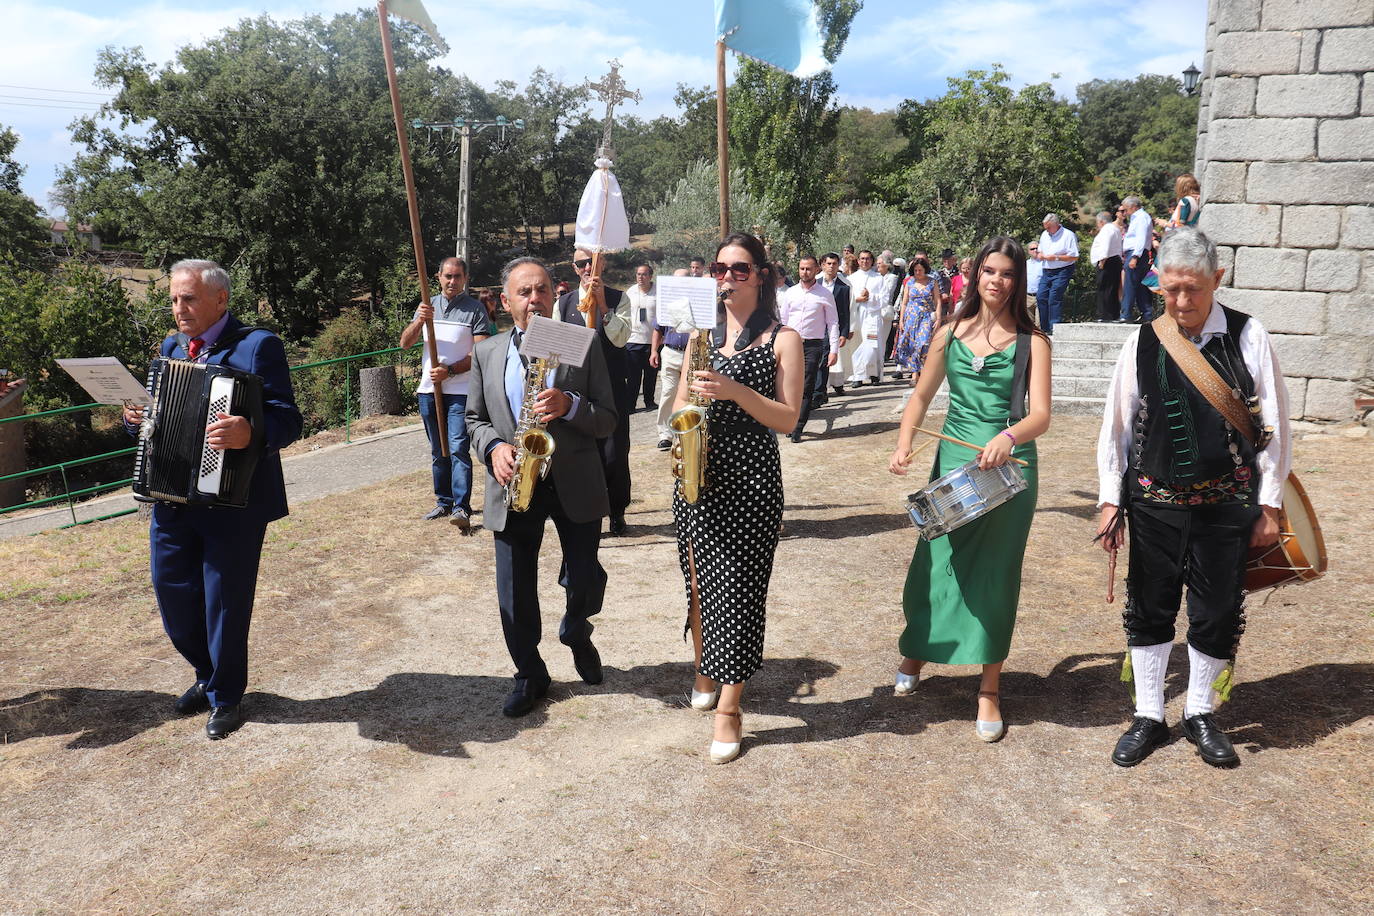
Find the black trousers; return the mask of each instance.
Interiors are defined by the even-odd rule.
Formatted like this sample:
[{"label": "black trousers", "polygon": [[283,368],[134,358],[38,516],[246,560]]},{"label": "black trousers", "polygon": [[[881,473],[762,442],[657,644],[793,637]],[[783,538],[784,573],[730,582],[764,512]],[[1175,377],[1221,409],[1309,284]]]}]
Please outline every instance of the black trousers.
[{"label": "black trousers", "polygon": [[1185,508],[1132,498],[1127,516],[1130,540],[1127,604],[1123,616],[1129,646],[1155,645],[1173,641],[1182,595],[1186,587],[1189,644],[1206,655],[1221,659],[1232,659],[1244,626],[1242,586],[1250,536],[1262,509],[1240,504],[1203,505]]},{"label": "black trousers", "polygon": [[829,342],[827,338],[803,339],[804,356],[803,387],[803,396],[800,413],[794,433],[800,434],[809,418],[811,412],[819,403],[820,396],[824,394],[825,379],[829,377],[826,361],[829,351]]},{"label": "black trousers", "polygon": [[627,381],[629,359],[625,349],[603,343],[603,349],[618,417],[616,428],[610,437],[597,440],[605,475],[611,518],[623,517],[631,499],[631,478],[629,457],[630,439],[630,418],[635,396]]},{"label": "black trousers", "polygon": [[1104,260],[1096,273],[1096,299],[1099,321],[1114,321],[1120,316],[1120,294],[1122,274],[1122,260],[1120,256],[1112,256]]},{"label": "black trousers", "polygon": [[565,589],[566,606],[559,630],[559,640],[566,645],[575,645],[590,638],[593,628],[589,619],[601,610],[608,577],[598,559],[601,519],[578,523],[567,518],[552,482],[548,478],[537,485],[528,511],[508,514],[505,531],[493,532],[498,600],[505,640],[516,670],[515,678],[542,680],[549,675],[538,649],[542,630],[538,585],[538,561],[547,519],[553,519],[563,555],[559,584]]},{"label": "black trousers", "polygon": [[652,366],[649,361],[652,350],[651,344],[637,344],[631,343],[626,345],[627,363],[627,388],[629,393],[631,410],[633,410],[637,399],[641,394],[645,408],[653,407],[655,403],[658,369]]}]

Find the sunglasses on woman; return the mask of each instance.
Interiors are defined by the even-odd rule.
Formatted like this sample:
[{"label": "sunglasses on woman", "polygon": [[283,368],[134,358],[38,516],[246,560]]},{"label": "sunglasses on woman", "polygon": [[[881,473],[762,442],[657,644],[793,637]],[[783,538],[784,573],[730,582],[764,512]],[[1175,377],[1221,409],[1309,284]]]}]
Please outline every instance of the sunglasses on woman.
[{"label": "sunglasses on woman", "polygon": [[748,279],[755,267],[751,262],[739,262],[729,265],[722,262],[714,262],[708,268],[710,277],[718,280],[724,278],[728,272],[733,280],[737,282],[742,282]]}]

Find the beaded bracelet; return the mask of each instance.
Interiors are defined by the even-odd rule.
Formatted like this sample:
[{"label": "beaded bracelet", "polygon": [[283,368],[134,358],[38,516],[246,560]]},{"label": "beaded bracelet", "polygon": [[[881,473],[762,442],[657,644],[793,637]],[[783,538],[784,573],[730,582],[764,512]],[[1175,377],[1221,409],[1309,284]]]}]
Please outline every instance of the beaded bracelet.
[{"label": "beaded bracelet", "polygon": [[1017,443],[1016,437],[1011,432],[1007,430],[1003,430],[1000,434],[1007,436],[1012,442],[1014,447]]}]

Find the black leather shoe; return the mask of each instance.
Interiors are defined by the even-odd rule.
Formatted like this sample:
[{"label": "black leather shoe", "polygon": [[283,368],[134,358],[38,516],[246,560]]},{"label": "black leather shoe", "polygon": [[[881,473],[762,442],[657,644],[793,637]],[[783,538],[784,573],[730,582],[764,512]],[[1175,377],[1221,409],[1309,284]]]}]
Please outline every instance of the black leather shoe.
[{"label": "black leather shoe", "polygon": [[240,705],[232,705],[215,707],[211,712],[206,727],[207,736],[212,740],[218,740],[224,738],[241,727],[244,721]]},{"label": "black leather shoe", "polygon": [[583,682],[592,685],[602,683],[603,677],[601,659],[597,650],[591,640],[587,640],[571,647],[575,669]]},{"label": "black leather shoe", "polygon": [[1135,716],[1131,725],[1118,741],[1112,755],[1112,762],[1119,766],[1130,767],[1140,763],[1157,747],[1167,742],[1170,734],[1167,724],[1142,716]]},{"label": "black leather shoe", "polygon": [[799,431],[794,431],[787,437],[794,443],[799,443],[802,439],[802,433]]},{"label": "black leather shoe", "polygon": [[547,677],[537,681],[516,679],[514,688],[508,696],[503,707],[503,714],[508,717],[515,718],[525,716],[533,710],[540,699],[546,696],[550,683]]},{"label": "black leather shoe", "polygon": [[1186,738],[1197,747],[1199,753],[1205,762],[1213,766],[1224,767],[1235,765],[1239,759],[1229,738],[1214,722],[1210,713],[1204,713],[1185,718],[1182,723],[1182,729]]},{"label": "black leather shoe", "polygon": [[616,537],[621,537],[627,535],[627,525],[623,516],[610,518],[608,529],[609,536]]},{"label": "black leather shoe", "polygon": [[836,395],[843,395],[845,392],[845,387],[838,385],[832,386],[833,390]]},{"label": "black leather shoe", "polygon": [[180,715],[190,715],[205,711],[209,708],[209,702],[206,693],[206,681],[197,681],[182,695],[176,700],[174,705],[176,713]]},{"label": "black leather shoe", "polygon": [[430,512],[423,516],[423,520],[429,521],[447,517],[450,515],[451,510],[443,506],[436,505]]}]

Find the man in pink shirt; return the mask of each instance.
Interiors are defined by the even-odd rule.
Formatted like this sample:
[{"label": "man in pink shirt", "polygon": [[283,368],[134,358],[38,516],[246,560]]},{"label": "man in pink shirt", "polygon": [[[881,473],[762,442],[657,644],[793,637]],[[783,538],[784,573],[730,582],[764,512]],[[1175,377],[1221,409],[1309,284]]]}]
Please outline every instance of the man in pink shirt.
[{"label": "man in pink shirt", "polygon": [[804,350],[804,396],[796,427],[789,437],[794,443],[800,442],[803,429],[813,408],[818,406],[818,392],[824,392],[824,379],[836,361],[839,352],[838,317],[834,297],[825,285],[817,282],[818,261],[814,256],[806,255],[799,260],[798,269],[799,282],[779,296],[779,319],[782,324],[792,328],[802,337]]}]

